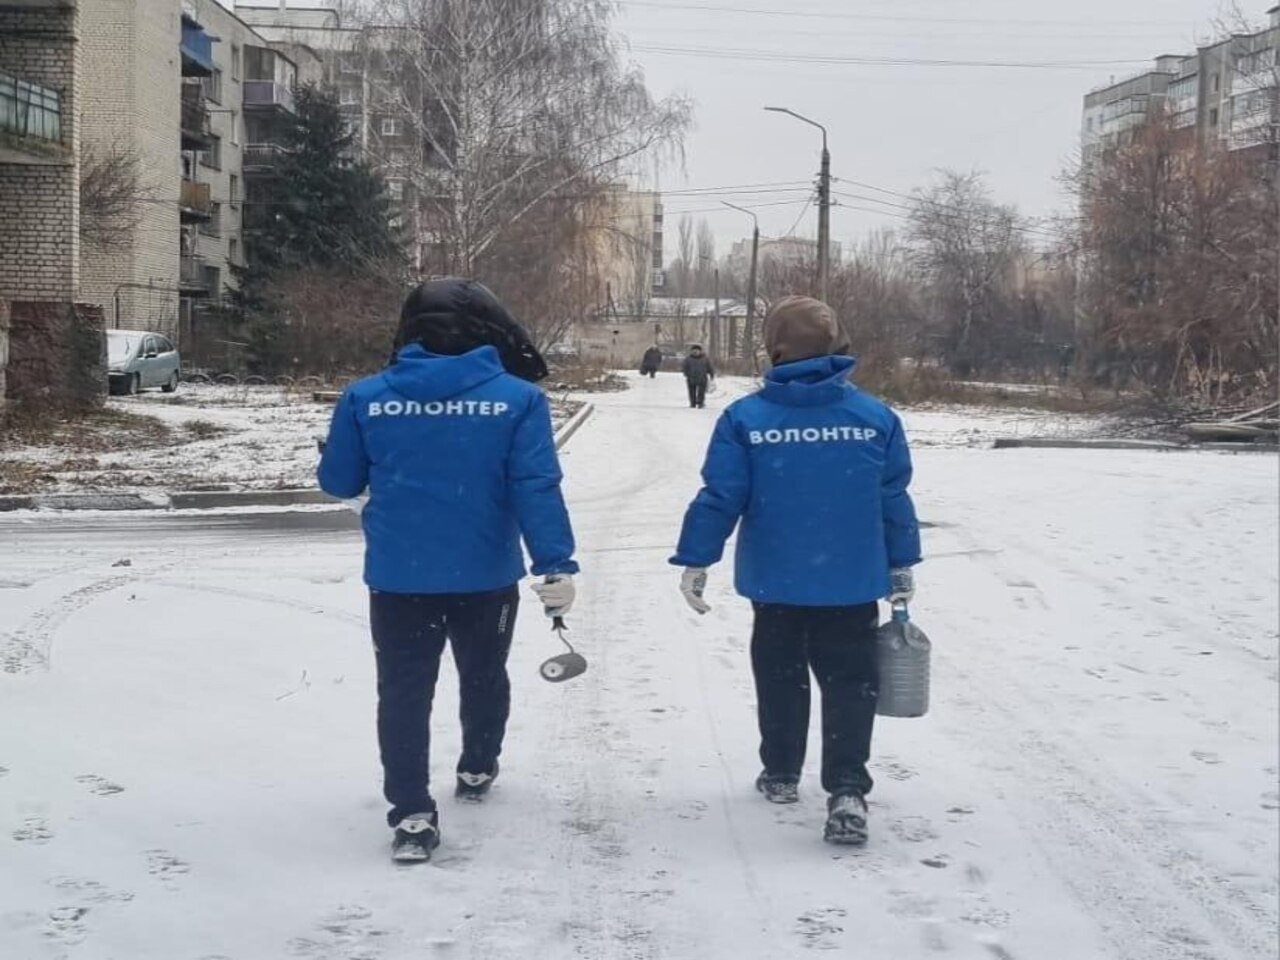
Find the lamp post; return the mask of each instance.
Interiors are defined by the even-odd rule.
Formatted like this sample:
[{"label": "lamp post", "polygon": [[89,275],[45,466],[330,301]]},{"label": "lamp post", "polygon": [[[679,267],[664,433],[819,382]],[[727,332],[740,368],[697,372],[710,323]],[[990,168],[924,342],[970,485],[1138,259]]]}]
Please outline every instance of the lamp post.
[{"label": "lamp post", "polygon": [[753,219],[753,227],[752,250],[748,282],[747,303],[747,313],[744,334],[744,355],[749,361],[754,355],[753,332],[757,283],[759,240],[760,234],[757,215],[753,211],[726,201],[721,201],[725,206],[746,214]]},{"label": "lamp post", "polygon": [[783,113],[819,129],[823,135],[819,187],[819,218],[818,239],[819,299],[826,301],[828,289],[830,232],[829,218],[831,201],[830,182],[830,156],[828,148],[828,138],[825,126],[788,108],[766,106],[765,111]]}]

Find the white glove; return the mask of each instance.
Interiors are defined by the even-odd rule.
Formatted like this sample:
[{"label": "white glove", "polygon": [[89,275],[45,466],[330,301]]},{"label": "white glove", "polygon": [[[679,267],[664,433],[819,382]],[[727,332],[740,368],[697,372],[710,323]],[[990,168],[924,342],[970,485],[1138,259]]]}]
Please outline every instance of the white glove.
[{"label": "white glove", "polygon": [[889,603],[909,603],[913,600],[915,593],[915,588],[913,570],[908,567],[890,569],[891,588],[888,598]]},{"label": "white glove", "polygon": [[543,605],[545,615],[551,618],[565,616],[573,606],[576,594],[572,574],[550,574],[542,582],[533,584],[532,588]]},{"label": "white glove", "polygon": [[688,567],[684,571],[681,581],[680,590],[689,606],[698,614],[706,614],[711,608],[704,598],[708,574],[705,568]]}]

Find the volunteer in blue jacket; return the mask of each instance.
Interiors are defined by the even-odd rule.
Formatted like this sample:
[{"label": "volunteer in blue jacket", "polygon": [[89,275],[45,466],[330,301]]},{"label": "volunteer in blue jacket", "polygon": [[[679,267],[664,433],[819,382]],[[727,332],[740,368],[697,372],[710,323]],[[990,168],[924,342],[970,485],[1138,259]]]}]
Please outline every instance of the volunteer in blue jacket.
[{"label": "volunteer in blue jacket", "polygon": [[482,799],[496,778],[511,698],[506,666],[519,600],[517,583],[525,574],[521,537],[531,557],[533,574],[546,578],[534,587],[549,617],[565,614],[574,600],[574,540],[560,487],[561,479],[548,403],[534,383],[547,374],[544,362],[505,307],[482,284],[446,278],[417,286],[404,303],[392,362],[383,372],[351,384],[338,402],[318,471],[320,487],[336,497],[351,498],[369,490],[362,518],[366,542],[364,576],[371,595],[371,627],[376,655],[378,700],[377,728],[395,860],[427,860],[440,840],[439,814],[429,789],[429,718],[442,652],[449,641],[459,676],[462,753],[457,765],[456,795],[470,799]]},{"label": "volunteer in blue jacket", "polygon": [[867,769],[878,688],[875,640],[879,599],[908,600],[914,595],[912,568],[921,558],[917,519],[907,489],[913,471],[902,425],[892,410],[847,382],[854,365],[836,317],[826,303],[794,296],[779,302],[765,318],[765,344],[773,364],[761,390],[732,404],[717,422],[703,471],[704,486],[688,510],[673,564],[686,567],[680,586],[688,604],[701,615],[710,609],[703,596],[709,566],[721,560],[727,538],[739,525],[735,567],[736,591],[753,602],[755,614],[751,651],[756,688],[763,769],[756,786],[771,802],[796,803],[809,725],[811,669],[822,692],[822,785],[829,795],[825,839],[837,843],[864,843],[868,837],[866,796],[873,784]]}]

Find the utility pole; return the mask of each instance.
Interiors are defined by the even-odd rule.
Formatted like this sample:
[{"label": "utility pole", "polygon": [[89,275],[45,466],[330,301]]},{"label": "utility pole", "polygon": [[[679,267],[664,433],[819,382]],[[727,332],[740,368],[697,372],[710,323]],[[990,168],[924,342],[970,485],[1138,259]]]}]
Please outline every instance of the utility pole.
[{"label": "utility pole", "polygon": [[752,250],[748,282],[747,307],[744,335],[744,357],[754,363],[754,351],[753,334],[757,285],[760,230],[757,217],[751,210],[725,201],[721,202],[726,206],[751,216],[753,220]]},{"label": "utility pole", "polygon": [[710,355],[716,362],[720,360],[721,319],[720,310],[720,275],[718,265],[714,271],[714,308],[712,324],[710,335]]},{"label": "utility pole", "polygon": [[783,113],[819,129],[822,134],[822,148],[818,190],[819,210],[818,243],[818,297],[825,302],[827,298],[830,264],[830,214],[831,200],[830,177],[830,156],[828,146],[828,135],[825,126],[788,108],[765,106],[766,111]]},{"label": "utility pole", "polygon": [[753,230],[752,253],[748,284],[747,303],[747,312],[744,335],[744,356],[755,368],[755,348],[753,338],[758,267],[759,237],[759,228],[757,223]]}]

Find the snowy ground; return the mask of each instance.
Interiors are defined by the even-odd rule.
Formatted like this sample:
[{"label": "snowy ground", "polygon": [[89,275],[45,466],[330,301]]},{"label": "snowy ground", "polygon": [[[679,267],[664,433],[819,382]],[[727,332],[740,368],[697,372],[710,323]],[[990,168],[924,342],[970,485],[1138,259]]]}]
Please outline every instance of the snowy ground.
[{"label": "snowy ground", "polygon": [[[796,808],[768,807],[750,789],[757,768],[745,604],[731,597],[727,567],[713,572],[710,616],[686,613],[665,562],[716,411],[688,411],[674,378],[604,396],[563,457],[585,570],[573,630],[592,667],[583,679],[558,687],[536,679],[536,664],[557,647],[530,603],[514,651],[515,708],[501,779],[488,804],[470,808],[442,796],[444,844],[432,865],[397,869],[387,862],[372,724],[372,667],[352,514],[0,518],[0,818],[0,957],[186,960],[285,958],[653,958],[723,960],[829,955],[877,960],[1260,960],[1277,954],[1277,460],[1217,454],[919,448],[916,495],[928,529],[916,616],[936,642],[934,712],[922,721],[883,721],[878,732],[872,844],[857,852],[821,843],[822,797],[811,774]],[[458,747],[452,674],[445,673],[437,699],[435,772],[447,784]]]},{"label": "snowy ground", "polygon": [[[237,386],[185,384],[173,395],[150,391],[134,397],[112,398],[107,402],[111,411],[155,418],[169,430],[140,441],[127,440],[111,445],[109,436],[92,438],[95,447],[106,446],[110,449],[76,450],[67,442],[0,450],[0,460],[40,466],[31,488],[15,487],[11,492],[55,493],[148,490],[242,490],[287,489],[313,486],[316,457],[315,437],[327,433],[333,405],[313,402],[311,390],[287,390],[272,386]],[[553,396],[552,413],[558,424],[566,421],[578,407]]]}]

